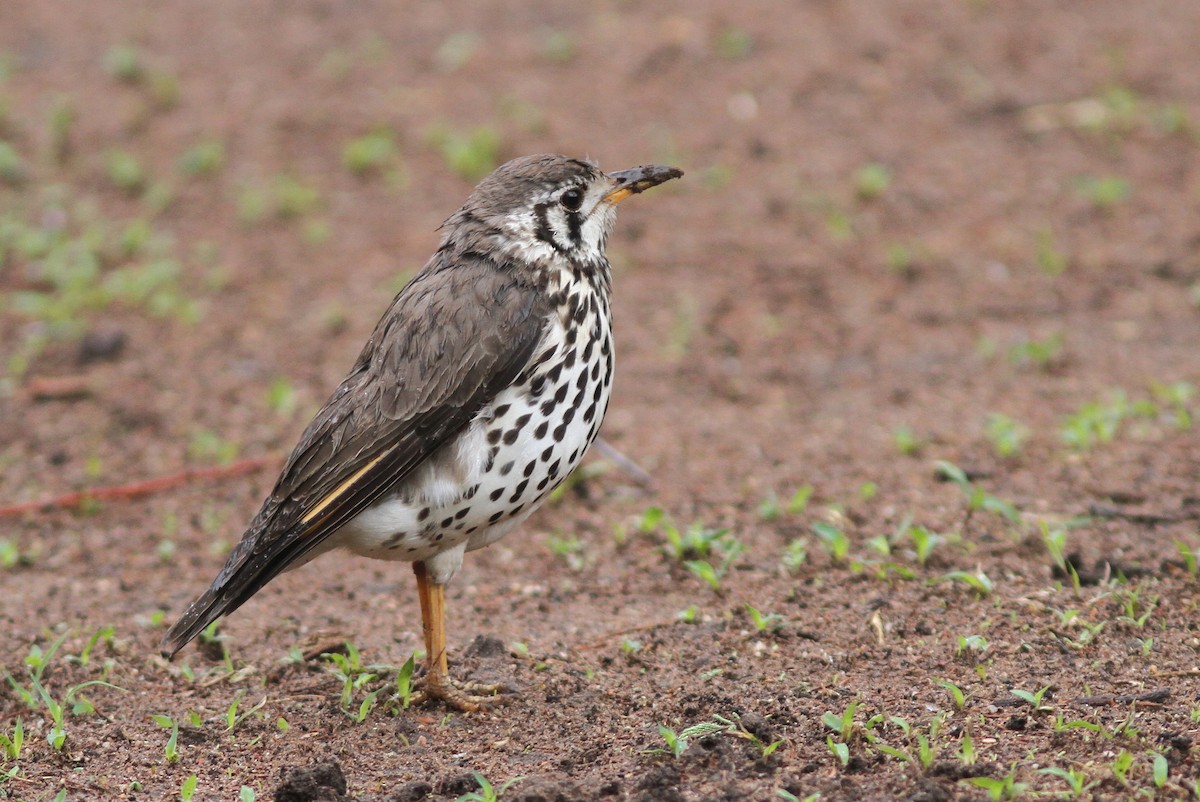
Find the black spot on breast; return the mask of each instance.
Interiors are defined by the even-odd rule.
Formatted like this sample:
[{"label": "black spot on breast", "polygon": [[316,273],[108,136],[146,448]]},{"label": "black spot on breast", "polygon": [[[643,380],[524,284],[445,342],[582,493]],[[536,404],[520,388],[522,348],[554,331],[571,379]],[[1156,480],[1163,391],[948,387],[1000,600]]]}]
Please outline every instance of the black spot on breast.
[{"label": "black spot on breast", "polygon": [[576,343],[578,335],[578,327],[572,326],[566,330],[565,340],[567,345],[573,345]]},{"label": "black spot on breast", "polygon": [[539,492],[545,489],[547,484],[550,482],[551,478],[550,476],[546,476],[539,482],[536,488]]},{"label": "black spot on breast", "polygon": [[562,420],[562,424],[565,425],[569,424],[574,418],[576,411],[576,407],[572,406],[568,406],[564,411]]},{"label": "black spot on breast", "polygon": [[510,511],[510,516],[516,516],[522,509],[526,505],[522,504],[517,506]]},{"label": "black spot on breast", "polygon": [[457,520],[461,520],[470,512],[470,508],[471,507],[467,506],[460,509],[455,513],[454,518]]},{"label": "black spot on breast", "polygon": [[495,429],[489,430],[487,437],[488,443],[495,446],[500,440],[503,433],[501,429],[497,428]]},{"label": "black spot on breast", "polygon": [[529,478],[532,474],[537,464],[537,460],[535,459],[529,462],[526,466],[523,472],[524,477]]},{"label": "black spot on breast", "polygon": [[590,373],[590,377],[592,381],[596,381],[599,376],[600,367],[600,363],[598,360],[594,362],[593,361]]},{"label": "black spot on breast", "polygon": [[598,402],[601,396],[603,389],[603,385],[596,385],[593,392],[593,402]]},{"label": "black spot on breast", "polygon": [[542,439],[547,433],[549,426],[549,421],[545,419],[534,431],[534,435],[536,439]]},{"label": "black spot on breast", "polygon": [[532,416],[532,413],[525,413],[516,419],[513,426],[519,431],[528,423]]},{"label": "black spot on breast", "polygon": [[542,415],[547,416],[552,413],[557,403],[553,398],[549,398],[541,404],[540,409]]},{"label": "black spot on breast", "polygon": [[511,404],[504,404],[495,408],[493,415],[496,418],[503,417],[510,410]]},{"label": "black spot on breast", "polygon": [[419,511],[417,518],[418,521],[423,521],[427,519],[430,513],[430,507],[424,507]]},{"label": "black spot on breast", "polygon": [[504,433],[503,439],[504,445],[513,445],[516,441],[520,432],[519,428],[513,428]]},{"label": "black spot on breast", "polygon": [[531,397],[536,398],[540,396],[544,389],[546,382],[545,376],[537,376],[530,382],[529,393]]},{"label": "black spot on breast", "polygon": [[579,455],[579,449],[574,449],[568,459],[568,464],[575,464]]},{"label": "black spot on breast", "polygon": [[467,489],[463,495],[464,500],[469,500],[473,498],[478,490],[479,486],[480,485],[476,484]]},{"label": "black spot on breast", "polygon": [[582,418],[583,422],[591,422],[595,414],[596,409],[596,405],[594,404],[589,405]]},{"label": "black spot on breast", "polygon": [[544,449],[540,456],[541,461],[545,462],[549,461],[550,457],[553,455],[554,449],[553,444]]},{"label": "black spot on breast", "polygon": [[494,465],[495,458],[498,452],[499,448],[498,446],[494,446],[490,451],[482,471],[486,473],[491,471]]},{"label": "black spot on breast", "polygon": [[550,477],[555,478],[559,475],[561,460],[555,460],[555,462],[550,465],[548,471]]},{"label": "black spot on breast", "polygon": [[577,325],[582,324],[589,312],[594,310],[595,299],[595,295],[589,295],[586,304],[579,304],[573,311],[573,320]]},{"label": "black spot on breast", "polygon": [[506,511],[498,511],[489,517],[489,523],[494,524],[504,517]]},{"label": "black spot on breast", "polygon": [[510,461],[502,465],[499,472],[501,476],[506,476],[512,469],[514,465],[514,461]]},{"label": "black spot on breast", "polygon": [[477,531],[479,527],[477,526],[472,526],[466,530],[466,535],[470,535]]},{"label": "black spot on breast", "polygon": [[494,502],[498,500],[503,495],[504,491],[504,487],[499,487],[492,491],[489,495],[489,499]]},{"label": "black spot on breast", "polygon": [[568,384],[564,383],[557,388],[554,397],[554,402],[561,404],[566,398],[569,388]]},{"label": "black spot on breast", "polygon": [[510,503],[514,503],[518,501],[528,485],[529,480],[525,479],[518,483],[509,499]]},{"label": "black spot on breast", "polygon": [[447,517],[441,521],[440,527],[444,529],[450,527],[454,521],[454,517]]},{"label": "black spot on breast", "polygon": [[444,538],[444,534],[442,533],[438,533],[434,538],[434,542],[441,542]]},{"label": "black spot on breast", "polygon": [[553,439],[557,442],[562,442],[565,437],[567,426],[566,422],[554,428]]},{"label": "black spot on breast", "polygon": [[590,361],[596,341],[595,339],[589,339],[584,348],[582,356],[583,361],[586,362]]},{"label": "black spot on breast", "polygon": [[584,389],[588,381],[588,370],[581,370],[576,379],[575,383],[575,387],[581,391]]},{"label": "black spot on breast", "polygon": [[553,383],[557,383],[563,368],[562,362],[560,361],[551,368],[546,374],[547,380]]},{"label": "black spot on breast", "polygon": [[571,348],[566,354],[562,364],[567,369],[571,369],[575,364],[577,357],[575,348]]}]

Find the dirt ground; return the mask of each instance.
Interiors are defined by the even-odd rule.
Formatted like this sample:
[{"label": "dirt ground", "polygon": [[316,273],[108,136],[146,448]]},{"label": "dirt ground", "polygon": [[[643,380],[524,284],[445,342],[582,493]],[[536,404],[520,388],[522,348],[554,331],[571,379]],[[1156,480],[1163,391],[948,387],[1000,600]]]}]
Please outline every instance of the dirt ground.
[{"label": "dirt ground", "polygon": [[[26,800],[384,800],[489,798],[476,773],[506,800],[641,800],[1195,798],[1198,777],[1200,481],[1200,114],[1200,2],[921,0],[724,3],[358,2],[56,3],[5,0],[0,22],[0,506],[254,461],[239,475],[193,476],[160,491],[0,516],[0,796]],[[595,452],[570,490],[501,543],[471,555],[447,594],[452,670],[520,689],[505,705],[476,715],[401,706],[396,673],[421,642],[415,587],[406,566],[331,555],[271,583],[204,643],[167,665],[156,653],[163,630],[218,571],[305,423],[342,376],[393,294],[435,248],[438,225],[497,160],[547,150],[594,158],[607,170],[655,160],[683,167],[686,178],[625,204],[612,241],[619,376],[603,437],[653,477],[649,488]]]}]

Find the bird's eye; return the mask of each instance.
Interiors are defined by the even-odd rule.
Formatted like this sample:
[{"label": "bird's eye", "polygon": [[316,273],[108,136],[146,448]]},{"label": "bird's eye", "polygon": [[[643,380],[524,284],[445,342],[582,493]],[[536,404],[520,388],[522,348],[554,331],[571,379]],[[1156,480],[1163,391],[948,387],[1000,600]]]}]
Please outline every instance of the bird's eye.
[{"label": "bird's eye", "polygon": [[570,212],[577,212],[581,207],[584,196],[583,192],[577,188],[567,189],[560,198],[561,205]]}]

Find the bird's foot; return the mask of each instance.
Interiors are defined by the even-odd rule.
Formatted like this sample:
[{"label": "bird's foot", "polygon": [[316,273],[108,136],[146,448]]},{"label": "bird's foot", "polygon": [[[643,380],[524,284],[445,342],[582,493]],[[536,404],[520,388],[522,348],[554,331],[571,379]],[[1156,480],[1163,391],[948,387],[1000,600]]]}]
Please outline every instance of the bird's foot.
[{"label": "bird's foot", "polygon": [[417,687],[411,695],[409,701],[410,705],[414,706],[439,700],[451,707],[464,712],[476,712],[488,709],[508,701],[512,689],[502,684],[489,684],[474,682],[463,682],[435,673],[413,681]]}]

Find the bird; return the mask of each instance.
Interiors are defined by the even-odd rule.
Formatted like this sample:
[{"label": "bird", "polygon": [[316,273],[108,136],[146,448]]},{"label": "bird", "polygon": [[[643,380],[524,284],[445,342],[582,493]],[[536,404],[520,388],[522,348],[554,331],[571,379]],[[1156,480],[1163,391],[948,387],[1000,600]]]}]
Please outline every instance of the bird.
[{"label": "bird", "polygon": [[416,580],[425,651],[425,668],[410,703],[440,702],[462,711],[477,711],[502,701],[503,686],[458,681],[449,675],[445,622],[445,588],[462,566],[465,553],[491,545],[521,524],[577,466],[597,434],[609,403],[615,366],[611,314],[612,270],[605,254],[618,203],[683,174],[678,168],[652,164],[606,173],[589,160],[544,153],[509,160],[479,182],[462,206],[442,224],[440,245],[426,264],[393,299],[346,376],[304,431],[267,498],[208,589],[193,601],[162,639],[161,652],[168,660],[218,618],[237,609],[275,577],[336,548],[369,558],[411,562]]}]

